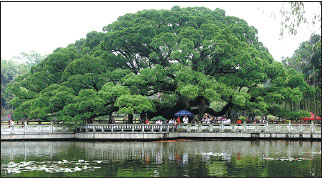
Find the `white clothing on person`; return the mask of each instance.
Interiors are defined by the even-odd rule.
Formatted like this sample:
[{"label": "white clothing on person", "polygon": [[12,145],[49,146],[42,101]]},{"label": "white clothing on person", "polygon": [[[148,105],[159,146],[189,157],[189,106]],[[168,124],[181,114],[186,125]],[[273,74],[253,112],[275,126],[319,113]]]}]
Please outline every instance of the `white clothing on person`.
[{"label": "white clothing on person", "polygon": [[202,121],[202,123],[206,123],[206,118],[203,118]]},{"label": "white clothing on person", "polygon": [[184,117],[183,119],[183,123],[188,123],[188,117]]}]

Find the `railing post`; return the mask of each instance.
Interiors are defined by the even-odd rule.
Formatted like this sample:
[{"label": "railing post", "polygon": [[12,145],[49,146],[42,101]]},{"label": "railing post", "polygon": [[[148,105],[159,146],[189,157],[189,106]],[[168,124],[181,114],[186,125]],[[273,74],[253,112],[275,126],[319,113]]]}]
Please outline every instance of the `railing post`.
[{"label": "railing post", "polygon": [[114,125],[112,125],[111,128],[111,133],[115,132],[114,131]]},{"label": "railing post", "polygon": [[289,121],[288,128],[288,133],[291,133],[291,121]]},{"label": "railing post", "polygon": [[24,134],[27,134],[27,122],[25,120],[24,125]]},{"label": "railing post", "polygon": [[300,127],[300,133],[303,133],[303,124],[301,124]]},{"label": "railing post", "polygon": [[311,121],[311,134],[315,133],[314,132],[314,121]]},{"label": "railing post", "polygon": [[154,125],[152,123],[151,128],[151,132],[154,132]]},{"label": "railing post", "polygon": [[134,127],[136,126],[132,125],[131,128],[132,126],[132,133],[134,133]]},{"label": "railing post", "polygon": [[257,133],[258,129],[258,125],[259,124],[255,123],[255,133]]},{"label": "railing post", "polygon": [[41,129],[39,123],[37,127],[38,131],[38,135],[39,134],[41,133]]},{"label": "railing post", "polygon": [[267,134],[268,130],[268,121],[266,121],[265,127],[265,131]]},{"label": "railing post", "polygon": [[121,129],[122,134],[124,131],[124,126],[122,124]]},{"label": "railing post", "polygon": [[50,132],[52,135],[53,131],[53,121],[51,121],[50,124]]},{"label": "railing post", "polygon": [[144,133],[144,127],[146,126],[142,125],[142,133]]},{"label": "railing post", "polygon": [[62,133],[67,133],[69,129],[68,127],[63,128],[66,129],[62,131],[65,131]]},{"label": "railing post", "polygon": [[170,129],[169,125],[168,123],[166,132],[169,133],[169,129],[170,131],[169,127]]},{"label": "railing post", "polygon": [[191,125],[189,123],[187,126],[187,132],[189,132],[190,134],[191,130]]},{"label": "railing post", "polygon": [[92,126],[93,128],[93,133],[96,133],[96,129],[94,125]]},{"label": "railing post", "polygon": [[15,132],[14,125],[10,125],[11,129],[11,134],[15,134]]},{"label": "railing post", "polygon": [[244,121],[243,125],[243,129],[245,133],[247,131],[246,126],[246,121]]},{"label": "railing post", "polygon": [[202,124],[200,122],[198,126],[198,131],[201,132],[202,132]]},{"label": "railing post", "polygon": [[221,132],[224,132],[224,124],[222,120],[221,123]]},{"label": "railing post", "polygon": [[213,124],[210,124],[209,127],[209,132],[213,132]]},{"label": "railing post", "polygon": [[163,127],[162,123],[160,126],[160,131],[162,134]]}]

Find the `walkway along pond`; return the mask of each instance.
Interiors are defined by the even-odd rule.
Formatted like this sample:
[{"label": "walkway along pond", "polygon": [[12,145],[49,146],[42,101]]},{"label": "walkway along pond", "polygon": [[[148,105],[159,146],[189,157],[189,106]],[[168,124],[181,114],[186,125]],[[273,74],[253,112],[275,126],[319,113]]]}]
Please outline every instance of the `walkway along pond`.
[{"label": "walkway along pond", "polygon": [[48,125],[1,125],[1,140],[40,140],[63,139],[98,140],[158,140],[184,138],[211,139],[219,138],[250,139],[300,139],[321,140],[321,124],[268,124],[222,124],[181,124],[177,125],[167,124],[95,124],[85,125],[76,129],[68,128],[52,123]]}]

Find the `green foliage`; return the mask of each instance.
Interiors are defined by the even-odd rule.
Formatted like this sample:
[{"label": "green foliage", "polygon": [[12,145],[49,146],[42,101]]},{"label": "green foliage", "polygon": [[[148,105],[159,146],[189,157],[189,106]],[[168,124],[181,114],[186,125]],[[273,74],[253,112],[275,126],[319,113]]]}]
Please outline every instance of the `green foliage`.
[{"label": "green foliage", "polygon": [[109,82],[105,83],[101,90],[98,93],[98,94],[101,98],[107,102],[110,101],[116,101],[117,98],[123,95],[129,95],[130,93],[129,89],[125,86],[118,85],[114,85],[112,82]]},{"label": "green foliage", "polygon": [[30,53],[23,52],[18,56],[10,60],[7,60],[1,59],[1,104],[2,108],[8,108],[10,104],[9,105],[9,101],[13,99],[14,95],[10,90],[7,90],[8,84],[10,87],[10,83],[14,82],[16,79],[25,74],[28,73],[33,66],[41,62],[45,57],[33,51],[28,52]]},{"label": "green foliage", "polygon": [[273,121],[277,119],[277,117],[273,115],[267,115],[267,119],[270,121]]},{"label": "green foliage", "polygon": [[195,99],[198,95],[198,86],[192,85],[188,84],[190,85],[183,86],[182,84],[182,87],[178,89],[180,94],[189,98],[190,99]]},{"label": "green foliage", "polygon": [[99,116],[104,113],[105,108],[104,107],[105,101],[98,96],[97,92],[91,89],[80,90],[79,95],[74,98],[72,103],[66,105],[62,111],[60,111],[60,114],[58,118],[68,124],[70,123],[73,124],[79,124],[85,121],[89,121],[89,120],[94,118],[97,116]]},{"label": "green foliage", "polygon": [[171,94],[163,94],[160,96],[160,100],[159,100],[161,108],[162,107],[173,107],[175,106],[177,101],[178,101],[178,97],[177,95],[172,93],[173,94],[169,93]]},{"label": "green foliage", "polygon": [[154,110],[153,104],[152,103],[147,97],[139,95],[131,95],[127,94],[121,96],[116,100],[115,105],[117,107],[119,107],[119,113],[124,113],[129,114],[145,112]]},{"label": "green foliage", "polygon": [[156,116],[152,118],[151,121],[158,121],[156,120],[166,121],[167,119],[162,116]]},{"label": "green foliage", "polygon": [[256,115],[255,120],[258,120],[256,121],[262,120],[262,117],[261,116],[257,116]]},{"label": "green foliage", "polygon": [[227,102],[221,100],[219,101],[214,101],[211,103],[210,104],[210,108],[214,110],[216,112],[218,112],[222,110],[223,108],[227,103]]},{"label": "green foliage", "polygon": [[309,118],[310,114],[310,113],[306,111],[301,110],[299,111],[293,112],[289,112],[289,113],[286,117],[286,119],[291,120],[298,120],[308,116]]},{"label": "green foliage", "polygon": [[242,121],[246,121],[246,117],[244,116],[239,116],[239,118],[238,119]]},{"label": "green foliage", "polygon": [[[280,36],[284,36],[285,30],[289,32],[288,33],[292,35],[296,35],[298,30],[299,26],[303,24],[312,25],[319,24],[321,21],[321,15],[317,12],[313,12],[310,8],[310,13],[314,13],[314,17],[312,18],[308,18],[307,11],[308,11],[307,7],[305,10],[305,3],[303,2],[288,2],[288,5],[286,6],[283,5],[281,9],[280,8],[281,21],[280,26],[281,24],[280,35]],[[320,4],[316,4],[316,6],[321,6],[320,2],[315,2]]]}]

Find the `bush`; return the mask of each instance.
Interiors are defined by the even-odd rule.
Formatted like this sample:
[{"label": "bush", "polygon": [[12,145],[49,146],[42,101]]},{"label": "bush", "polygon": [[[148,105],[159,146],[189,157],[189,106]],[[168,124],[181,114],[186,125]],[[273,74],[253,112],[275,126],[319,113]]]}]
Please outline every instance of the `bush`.
[{"label": "bush", "polygon": [[267,118],[269,121],[273,121],[277,119],[277,117],[272,115],[268,115]]},{"label": "bush", "polygon": [[156,120],[166,121],[166,117],[165,119],[163,116],[158,116],[154,117],[150,120],[153,121],[158,121]]},{"label": "bush", "polygon": [[256,121],[262,120],[262,117],[261,116],[257,116],[256,115],[255,120],[258,120]]},{"label": "bush", "polygon": [[244,121],[246,121],[246,117],[245,116],[241,116],[240,115],[239,120]]}]

